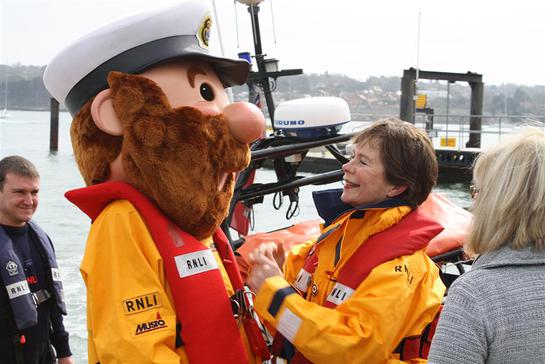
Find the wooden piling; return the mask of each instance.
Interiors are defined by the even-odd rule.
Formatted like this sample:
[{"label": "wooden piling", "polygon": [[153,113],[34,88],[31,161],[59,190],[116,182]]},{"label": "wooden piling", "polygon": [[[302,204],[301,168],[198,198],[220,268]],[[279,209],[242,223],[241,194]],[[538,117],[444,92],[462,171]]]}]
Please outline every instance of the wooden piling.
[{"label": "wooden piling", "polygon": [[58,140],[59,118],[59,104],[57,100],[51,97],[50,108],[50,152],[54,152],[58,151]]}]

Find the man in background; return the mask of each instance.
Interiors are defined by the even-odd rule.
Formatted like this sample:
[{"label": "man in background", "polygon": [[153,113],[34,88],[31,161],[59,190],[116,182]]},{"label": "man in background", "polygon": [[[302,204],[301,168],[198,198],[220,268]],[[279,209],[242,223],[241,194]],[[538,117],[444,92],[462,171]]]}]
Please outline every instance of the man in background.
[{"label": "man in background", "polygon": [[0,359],[4,363],[31,364],[56,363],[55,354],[51,348],[51,343],[54,348],[60,364],[73,364],[68,341],[68,334],[64,328],[62,315],[66,314],[62,286],[52,242],[45,232],[31,219],[37,208],[40,182],[38,171],[31,162],[19,156],[9,156],[0,160],[0,274],[1,282],[5,289],[0,289]]}]

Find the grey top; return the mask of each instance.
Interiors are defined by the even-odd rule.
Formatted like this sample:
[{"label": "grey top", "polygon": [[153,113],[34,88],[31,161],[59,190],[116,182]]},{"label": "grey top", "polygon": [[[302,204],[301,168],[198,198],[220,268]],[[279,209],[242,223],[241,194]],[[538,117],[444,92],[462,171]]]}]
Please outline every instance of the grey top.
[{"label": "grey top", "polygon": [[497,363],[545,363],[545,252],[535,252],[529,249],[517,251],[505,247],[496,251],[484,254],[475,261],[471,270],[456,280],[449,291],[432,344],[429,356],[429,363],[441,364]]}]

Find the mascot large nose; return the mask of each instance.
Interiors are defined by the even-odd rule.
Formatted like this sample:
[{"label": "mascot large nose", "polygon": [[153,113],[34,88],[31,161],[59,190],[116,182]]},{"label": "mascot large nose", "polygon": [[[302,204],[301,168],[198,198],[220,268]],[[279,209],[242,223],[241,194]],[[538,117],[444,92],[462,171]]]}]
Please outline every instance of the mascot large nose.
[{"label": "mascot large nose", "polygon": [[246,102],[237,102],[228,105],[223,109],[223,114],[229,124],[230,130],[233,136],[239,141],[243,143],[250,143],[263,136],[265,125],[264,115],[258,107],[253,104]]}]

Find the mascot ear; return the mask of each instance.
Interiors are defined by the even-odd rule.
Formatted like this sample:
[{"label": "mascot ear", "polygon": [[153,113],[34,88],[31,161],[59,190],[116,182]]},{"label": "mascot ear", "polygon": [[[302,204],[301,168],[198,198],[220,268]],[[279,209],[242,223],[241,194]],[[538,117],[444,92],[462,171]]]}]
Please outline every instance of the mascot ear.
[{"label": "mascot ear", "polygon": [[121,122],[117,116],[113,107],[110,89],[106,89],[97,94],[94,99],[91,106],[91,113],[93,120],[98,128],[102,131],[113,136],[121,136],[123,133]]}]

